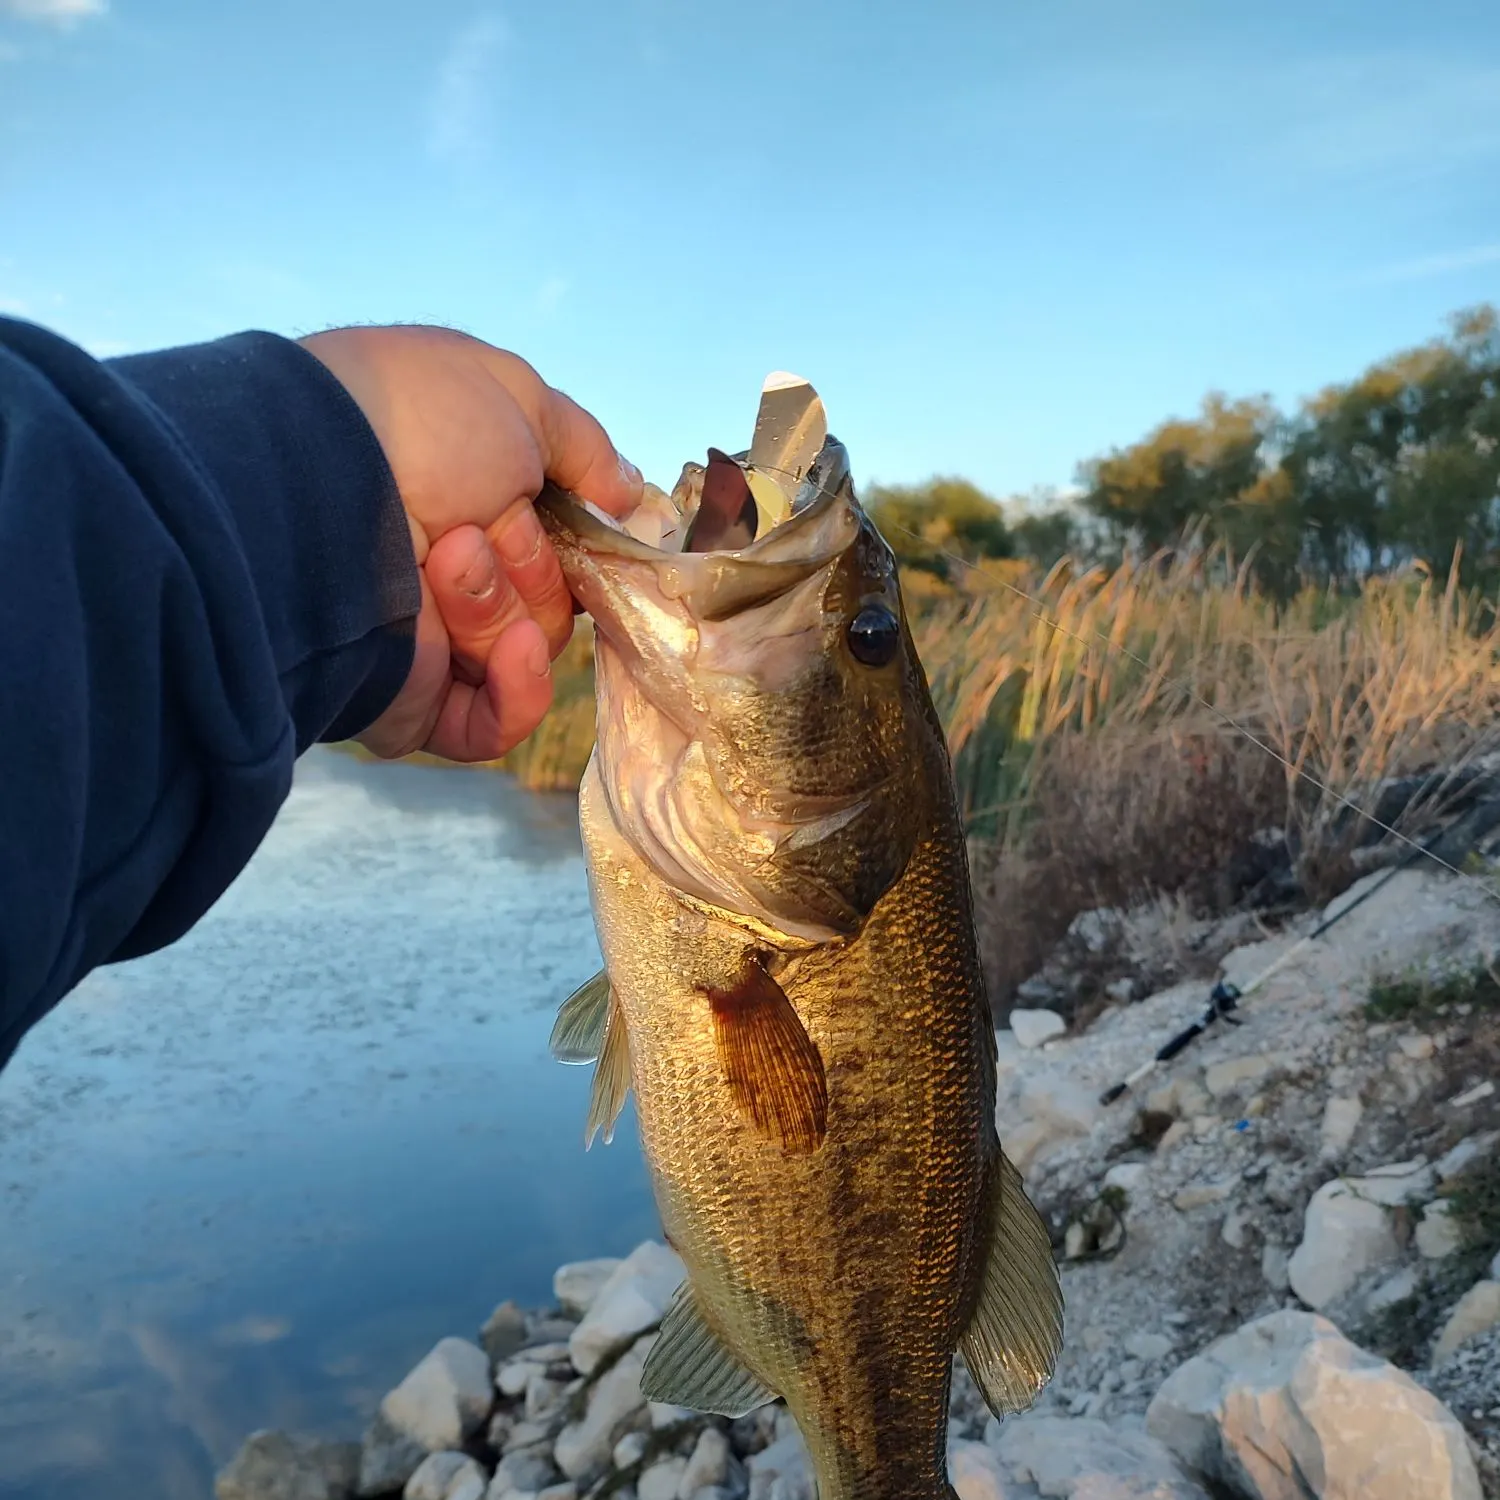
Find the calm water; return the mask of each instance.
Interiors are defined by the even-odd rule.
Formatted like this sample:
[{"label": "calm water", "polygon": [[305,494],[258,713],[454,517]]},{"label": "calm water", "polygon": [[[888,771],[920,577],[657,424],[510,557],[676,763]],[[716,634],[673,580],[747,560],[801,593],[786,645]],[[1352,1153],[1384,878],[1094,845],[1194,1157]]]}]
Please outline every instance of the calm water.
[{"label": "calm water", "polygon": [[0,1498],[27,1500],[106,1493],[121,1500],[200,1500],[247,1431],[269,1425],[356,1437],[380,1396],[442,1334],[472,1334],[498,1300],[547,1301],[553,1267],[570,1258],[621,1253],[658,1230],[629,1114],[610,1148],[581,1149],[589,1070],[551,1064],[545,1046],[557,1003],[598,965],[571,800],[533,798],[494,774],[364,764],[315,751],[269,839],[237,884],[187,940],[158,956],[95,974],[28,1039],[0,1080]]}]

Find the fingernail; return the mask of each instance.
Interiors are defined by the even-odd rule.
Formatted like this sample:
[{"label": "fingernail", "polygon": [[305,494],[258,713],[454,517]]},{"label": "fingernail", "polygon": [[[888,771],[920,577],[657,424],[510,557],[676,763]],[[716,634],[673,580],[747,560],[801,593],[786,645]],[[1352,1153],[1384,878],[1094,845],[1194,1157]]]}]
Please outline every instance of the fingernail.
[{"label": "fingernail", "polygon": [[476,599],[484,599],[494,591],[496,580],[495,562],[488,540],[481,539],[470,564],[458,578],[457,585],[462,592]]},{"label": "fingernail", "polygon": [[529,505],[521,505],[496,537],[496,545],[505,563],[512,567],[522,566],[536,557],[542,546],[543,534],[539,523]]},{"label": "fingernail", "polygon": [[526,653],[525,660],[528,667],[537,677],[544,678],[550,675],[550,662],[549,655],[545,642],[539,640],[533,642]]},{"label": "fingernail", "polygon": [[632,489],[637,489],[643,484],[643,477],[640,470],[621,454],[616,453],[620,476],[625,485]]}]

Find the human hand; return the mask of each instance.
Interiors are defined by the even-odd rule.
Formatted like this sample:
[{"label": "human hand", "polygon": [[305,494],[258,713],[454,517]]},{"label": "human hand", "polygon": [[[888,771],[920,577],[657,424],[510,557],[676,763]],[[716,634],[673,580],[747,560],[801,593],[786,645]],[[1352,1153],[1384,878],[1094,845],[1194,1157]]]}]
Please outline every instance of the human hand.
[{"label": "human hand", "polygon": [[449,329],[405,326],[330,330],[299,341],[344,385],[366,416],[387,458],[406,511],[423,586],[413,668],[396,700],[358,739],[380,756],[393,757],[421,749],[455,761],[493,760],[535,730],[552,702],[550,664],[571,636],[574,613],[558,562],[530,504],[547,478],[620,517],[641,498],[641,475],[614,448],[598,422],[516,356]]}]

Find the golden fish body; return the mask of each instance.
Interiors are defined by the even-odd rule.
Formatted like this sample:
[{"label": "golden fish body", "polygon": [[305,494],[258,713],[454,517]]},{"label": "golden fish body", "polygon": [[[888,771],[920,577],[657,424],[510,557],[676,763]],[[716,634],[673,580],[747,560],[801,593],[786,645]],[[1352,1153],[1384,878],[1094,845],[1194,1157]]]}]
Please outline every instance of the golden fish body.
[{"label": "golden fish body", "polygon": [[737,1415],[780,1395],[805,1436],[823,1500],[950,1495],[945,1460],[951,1358],[959,1347],[995,1411],[1025,1407],[1051,1372],[1060,1333],[1060,1298],[1047,1236],[1001,1152],[994,1126],[995,1038],[976,950],[965,856],[944,741],[904,618],[892,559],[837,469],[813,506],[739,554],[674,557],[619,539],[557,494],[542,504],[572,587],[596,619],[600,740],[581,789],[580,816],[606,975],[558,1025],[579,1025],[585,1006],[599,1019],[596,1119],[607,1125],[632,1087],[658,1208],[688,1276],[648,1360],[643,1385],[651,1398]]},{"label": "golden fish body", "polygon": [[683,1258],[704,1317],[763,1385],[785,1398],[806,1439],[824,1500],[875,1494],[929,1495],[943,1472],[949,1368],[977,1287],[978,1235],[984,1191],[998,1164],[993,1132],[981,1128],[995,1093],[984,1006],[968,932],[960,847],[951,824],[935,826],[858,938],[837,950],[809,952],[791,962],[780,983],[826,1067],[827,1129],[817,1151],[788,1153],[741,1109],[724,1075],[706,989],[731,987],[754,943],[742,929],[686,910],[613,829],[595,772],[584,786],[582,816],[607,970],[623,1011],[642,1139],[667,1237]]}]

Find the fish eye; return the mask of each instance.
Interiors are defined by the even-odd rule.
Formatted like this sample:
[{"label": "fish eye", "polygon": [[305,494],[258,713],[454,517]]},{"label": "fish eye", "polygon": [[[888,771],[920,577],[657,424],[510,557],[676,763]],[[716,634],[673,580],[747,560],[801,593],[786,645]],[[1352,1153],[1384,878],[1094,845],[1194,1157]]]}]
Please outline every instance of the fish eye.
[{"label": "fish eye", "polygon": [[881,667],[890,663],[896,655],[900,642],[900,630],[898,621],[889,609],[879,604],[870,604],[860,609],[847,628],[847,637],[850,649],[856,660],[867,666]]}]

